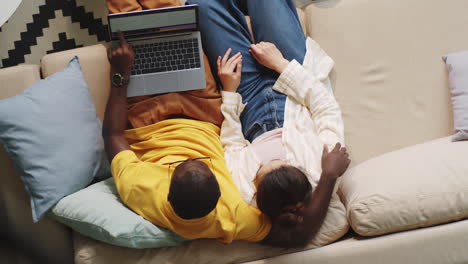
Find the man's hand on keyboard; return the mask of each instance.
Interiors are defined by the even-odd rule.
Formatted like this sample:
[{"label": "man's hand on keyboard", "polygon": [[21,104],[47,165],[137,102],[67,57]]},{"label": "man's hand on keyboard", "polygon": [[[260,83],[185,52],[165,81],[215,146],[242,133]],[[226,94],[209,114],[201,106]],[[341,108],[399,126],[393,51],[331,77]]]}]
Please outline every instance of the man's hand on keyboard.
[{"label": "man's hand on keyboard", "polygon": [[132,47],[125,39],[123,33],[119,31],[118,33],[119,37],[119,42],[117,46],[109,50],[108,51],[108,58],[111,65],[113,69],[113,71],[121,74],[125,76],[129,76],[134,62],[134,52]]}]

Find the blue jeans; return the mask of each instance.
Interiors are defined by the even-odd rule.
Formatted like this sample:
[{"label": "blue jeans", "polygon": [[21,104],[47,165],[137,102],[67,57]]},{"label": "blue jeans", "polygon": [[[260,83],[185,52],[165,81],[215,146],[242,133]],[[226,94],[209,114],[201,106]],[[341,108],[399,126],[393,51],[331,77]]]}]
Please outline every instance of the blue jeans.
[{"label": "blue jeans", "polygon": [[238,92],[242,95],[243,103],[247,104],[240,118],[242,125],[244,137],[251,142],[258,136],[266,132],[283,126],[286,96],[271,89],[278,77],[277,73],[259,64],[248,52],[250,45],[254,42],[248,28],[245,16],[250,16],[255,42],[265,41],[274,43],[286,59],[290,60],[295,59],[301,64],[306,53],[305,39],[294,4],[292,0],[188,0],[188,4],[199,4],[200,29],[202,37],[203,46],[216,80],[219,85],[216,60],[218,56],[224,55],[228,48],[232,48],[232,55],[241,51],[243,58],[242,76]]}]

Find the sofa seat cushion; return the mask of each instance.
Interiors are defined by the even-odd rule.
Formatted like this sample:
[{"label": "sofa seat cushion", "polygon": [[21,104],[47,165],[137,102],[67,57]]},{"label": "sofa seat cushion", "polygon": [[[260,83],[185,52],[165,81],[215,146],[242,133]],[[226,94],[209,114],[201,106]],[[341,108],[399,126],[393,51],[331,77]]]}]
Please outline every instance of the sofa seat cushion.
[{"label": "sofa seat cushion", "polygon": [[[227,263],[243,263],[249,260],[259,260],[248,264],[321,263],[344,264],[385,264],[406,263],[417,264],[440,263],[468,263],[468,253],[466,249],[468,229],[468,220],[443,225],[397,233],[373,238],[364,238],[354,234],[330,245],[324,247],[292,253],[283,249],[274,249],[264,246],[242,242],[237,242],[232,245],[224,245],[218,242],[209,240],[202,240],[181,246],[168,248],[146,249],[133,249],[118,247],[100,242],[75,233],[74,243],[75,247],[75,264],[136,263],[159,263],[163,264],[184,263],[192,263],[203,264],[214,263],[218,264]],[[264,259],[262,258],[282,254],[274,258]]]},{"label": "sofa seat cushion", "polygon": [[382,155],[362,163],[349,170],[343,177],[340,188],[340,192],[343,197],[351,227],[359,234],[365,236],[372,236],[444,223],[468,217],[468,163],[466,159],[468,155],[468,141],[452,142],[450,136]]},{"label": "sofa seat cushion", "polygon": [[[468,229],[468,220],[425,228],[391,234],[383,236],[368,238],[362,237],[352,233],[349,237],[327,246],[312,250],[308,250],[259,261],[244,263],[245,264],[290,264],[294,263],[309,264],[382,264],[427,264],[468,263],[468,252],[466,249]],[[86,250],[95,254],[93,260],[98,258],[100,252],[91,252],[91,248]],[[78,247],[84,251],[84,248],[80,241]],[[77,264],[86,264],[90,262],[78,261]]]}]

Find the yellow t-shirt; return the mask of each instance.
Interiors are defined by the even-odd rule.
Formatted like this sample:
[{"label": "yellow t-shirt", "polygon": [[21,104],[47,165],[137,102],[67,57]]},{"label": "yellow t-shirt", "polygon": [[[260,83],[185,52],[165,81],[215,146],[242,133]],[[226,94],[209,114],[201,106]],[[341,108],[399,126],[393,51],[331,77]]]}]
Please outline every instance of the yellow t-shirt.
[{"label": "yellow t-shirt", "polygon": [[[205,238],[214,238],[227,243],[237,240],[258,241],[263,240],[272,228],[268,218],[257,209],[250,206],[242,200],[240,193],[233,181],[224,160],[224,153],[219,138],[219,128],[213,124],[201,121],[185,119],[169,119],[152,125],[125,131],[125,136],[129,142],[132,150],[123,151],[117,154],[112,161],[112,173],[120,196],[124,203],[137,213],[158,226],[167,228],[188,239]],[[186,220],[177,216],[167,199],[171,179],[168,173],[168,163],[189,158],[196,158],[206,156],[211,157],[214,169],[214,173],[220,186],[221,196],[215,209],[206,216],[201,218]]]}]

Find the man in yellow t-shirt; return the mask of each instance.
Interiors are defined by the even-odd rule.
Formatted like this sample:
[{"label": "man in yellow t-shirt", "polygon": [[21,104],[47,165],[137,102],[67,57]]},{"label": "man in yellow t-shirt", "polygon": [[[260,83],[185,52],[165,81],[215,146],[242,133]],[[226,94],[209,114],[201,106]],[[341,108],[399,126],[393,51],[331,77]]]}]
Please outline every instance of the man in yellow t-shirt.
[{"label": "man in yellow t-shirt", "polygon": [[[130,142],[130,149],[119,152],[112,160],[112,172],[120,195],[125,204],[151,222],[159,226],[169,228],[185,238],[193,239],[200,238],[214,238],[228,243],[234,240],[261,241],[270,231],[270,224],[268,218],[255,208],[242,201],[241,196],[232,179],[225,164],[223,149],[219,140],[219,127],[207,122],[187,119],[169,119],[152,125],[125,131],[125,138]],[[208,158],[195,160],[202,157]]]},{"label": "man in yellow t-shirt", "polygon": [[250,206],[242,200],[240,193],[233,181],[224,161],[224,153],[219,138],[219,127],[207,122],[187,119],[170,119],[151,125],[126,131],[127,113],[126,97],[127,91],[127,83],[134,60],[133,50],[120,33],[120,45],[109,53],[109,59],[112,66],[112,85],[107,105],[103,128],[106,151],[110,160],[113,174],[119,194],[123,202],[133,210],[156,225],[170,229],[188,239],[205,238],[214,238],[227,243],[236,240],[261,241],[270,233],[271,225],[268,218],[257,209]]}]

